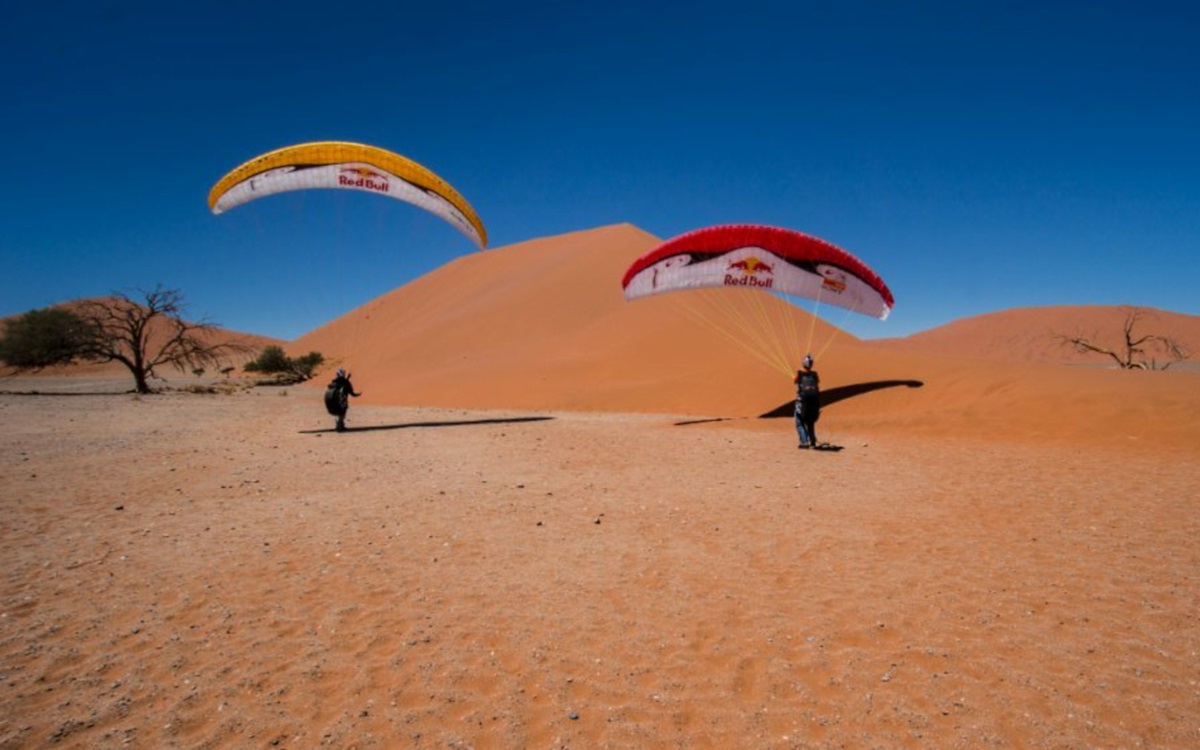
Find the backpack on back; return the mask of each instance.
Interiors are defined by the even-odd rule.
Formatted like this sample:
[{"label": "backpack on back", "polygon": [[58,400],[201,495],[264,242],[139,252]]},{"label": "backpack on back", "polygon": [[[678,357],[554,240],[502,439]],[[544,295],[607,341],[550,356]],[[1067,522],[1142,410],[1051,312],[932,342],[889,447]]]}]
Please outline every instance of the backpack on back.
[{"label": "backpack on back", "polygon": [[341,416],[346,413],[348,405],[348,389],[344,381],[336,379],[330,383],[325,392],[324,399],[325,405],[328,413],[333,416]]}]

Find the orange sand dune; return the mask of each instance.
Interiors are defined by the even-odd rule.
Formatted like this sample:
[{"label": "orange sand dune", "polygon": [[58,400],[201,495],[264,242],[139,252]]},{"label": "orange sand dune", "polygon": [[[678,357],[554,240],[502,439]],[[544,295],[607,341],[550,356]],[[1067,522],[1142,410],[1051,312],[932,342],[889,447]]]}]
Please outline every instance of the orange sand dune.
[{"label": "orange sand dune", "polygon": [[[692,292],[625,302],[618,282],[629,262],[658,243],[658,239],[627,224],[525,242],[459,259],[352,312],[292,343],[294,354],[316,349],[352,371],[364,404],[656,413],[735,418],[756,417],[786,407],[793,394],[789,374],[760,361],[738,340],[695,318],[680,301]],[[822,353],[818,366],[830,402],[825,411],[826,424],[900,430],[913,435],[974,435],[1020,439],[1086,440],[1119,445],[1173,445],[1200,438],[1200,404],[1194,372],[1122,372],[1104,368],[1064,368],[1055,362],[1045,330],[1119,331],[1124,312],[1115,307],[1085,307],[1006,311],[899,340],[861,341],[797,310],[795,363],[804,344]],[[1187,341],[1196,340],[1196,318],[1148,310],[1145,324]]]},{"label": "orange sand dune", "polygon": [[[1124,352],[1123,330],[1130,312],[1136,309],[1139,317],[1130,330],[1135,337],[1150,334],[1172,338],[1196,356],[1200,356],[1200,317],[1149,308],[1122,306],[1079,305],[1012,309],[961,319],[933,329],[886,342],[903,348],[978,359],[992,360],[1049,362],[1110,367],[1116,365],[1111,358],[1095,353],[1082,353],[1059,342],[1062,336],[1080,336],[1104,348]],[[1158,356],[1158,365],[1170,362],[1169,358]]]},{"label": "orange sand dune", "polygon": [[[708,320],[696,320],[685,293],[625,302],[619,282],[628,265],[660,240],[627,224],[532,241],[463,257],[348,314],[292,343],[293,354],[316,350],[349,368],[366,395],[363,403],[740,415],[758,414],[791,392],[790,377],[747,353],[744,343],[729,339]],[[805,312],[789,309],[795,328],[807,335],[812,322]],[[749,292],[768,301],[771,321],[787,307],[773,298]],[[827,341],[835,330],[818,320],[813,338]]]}]

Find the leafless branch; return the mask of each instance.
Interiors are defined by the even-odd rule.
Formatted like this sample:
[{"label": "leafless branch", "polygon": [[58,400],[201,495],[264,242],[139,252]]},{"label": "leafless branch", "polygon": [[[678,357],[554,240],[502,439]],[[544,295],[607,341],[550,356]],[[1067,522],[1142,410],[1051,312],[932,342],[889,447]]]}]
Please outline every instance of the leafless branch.
[{"label": "leafless branch", "polygon": [[83,353],[84,358],[96,361],[116,361],[126,366],[134,375],[138,392],[149,392],[148,378],[157,377],[155,370],[167,364],[183,372],[187,368],[219,366],[231,355],[249,352],[250,348],[235,343],[216,341],[220,329],[210,321],[188,322],[183,318],[184,306],[181,292],[159,286],[149,291],[139,290],[140,298],[136,301],[123,292],[105,299],[84,301],[74,311],[91,328],[92,336]]},{"label": "leafless branch", "polygon": [[[1189,353],[1183,345],[1174,339],[1157,334],[1135,335],[1134,331],[1144,316],[1143,308],[1126,308],[1126,315],[1123,325],[1123,344],[1119,347],[1109,347],[1099,343],[1099,334],[1057,335],[1057,340],[1063,345],[1072,347],[1076,352],[1101,354],[1111,358],[1122,369],[1167,369],[1173,363],[1188,359]],[[1155,354],[1162,354],[1170,359],[1163,364],[1158,364]]]}]

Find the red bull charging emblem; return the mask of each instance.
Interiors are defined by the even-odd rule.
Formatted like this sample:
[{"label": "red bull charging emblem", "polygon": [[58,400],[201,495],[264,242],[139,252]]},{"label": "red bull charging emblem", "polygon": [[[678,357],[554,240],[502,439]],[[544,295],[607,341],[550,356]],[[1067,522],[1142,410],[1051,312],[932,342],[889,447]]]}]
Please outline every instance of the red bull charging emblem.
[{"label": "red bull charging emblem", "polygon": [[773,270],[773,265],[764,262],[754,256],[749,256],[741,260],[729,262],[724,279],[724,286],[744,286],[767,289],[772,288],[774,283]]},{"label": "red bull charging emblem", "polygon": [[846,283],[844,280],[827,277],[824,277],[822,281],[822,285],[824,289],[838,293],[843,293],[846,289]]}]

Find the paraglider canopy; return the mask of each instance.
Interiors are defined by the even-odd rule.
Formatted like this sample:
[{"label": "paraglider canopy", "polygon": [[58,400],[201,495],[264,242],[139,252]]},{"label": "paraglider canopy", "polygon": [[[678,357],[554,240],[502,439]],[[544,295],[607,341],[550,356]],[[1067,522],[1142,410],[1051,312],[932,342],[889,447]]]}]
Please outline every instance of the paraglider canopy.
[{"label": "paraglider canopy", "polygon": [[673,291],[711,287],[745,288],[809,298],[882,319],[887,318],[894,304],[892,293],[880,277],[856,257],[832,244],[801,232],[763,225],[720,225],[693,231],[668,240],[636,260],[625,273],[622,283],[626,300]]},{"label": "paraglider canopy", "polygon": [[475,210],[453,187],[425,167],[403,156],[378,147],[348,142],[327,141],[295,145],[262,154],[235,168],[218,181],[210,191],[208,205],[215,215],[262,197],[295,190],[324,188],[366,191],[402,200],[422,208],[444,219],[468,237],[481,249],[487,245],[487,233]]}]

